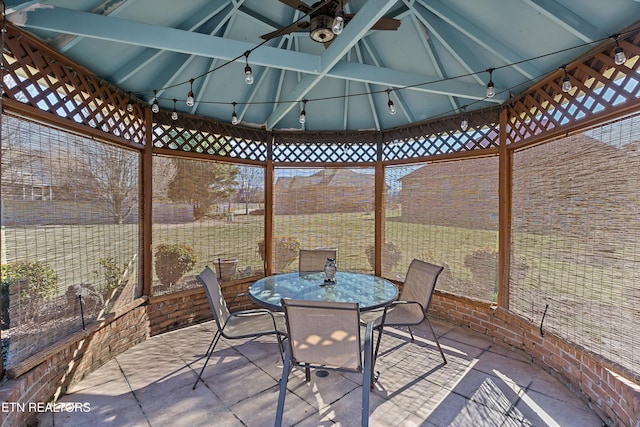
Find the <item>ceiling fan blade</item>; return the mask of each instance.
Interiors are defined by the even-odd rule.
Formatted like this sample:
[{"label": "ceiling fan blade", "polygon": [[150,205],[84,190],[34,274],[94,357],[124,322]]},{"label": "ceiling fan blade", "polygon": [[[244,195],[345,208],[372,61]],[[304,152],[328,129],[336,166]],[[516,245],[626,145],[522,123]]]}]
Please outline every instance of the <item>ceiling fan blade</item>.
[{"label": "ceiling fan blade", "polygon": [[264,40],[269,40],[273,38],[299,31],[303,31],[309,28],[310,24],[308,21],[300,21],[275,31],[263,35],[260,37]]},{"label": "ceiling fan blade", "polygon": [[[370,29],[377,30],[397,30],[402,22],[396,19],[390,18],[380,18]],[[349,23],[349,22],[356,14],[345,14],[344,17],[345,21],[345,25]]]},{"label": "ceiling fan blade", "polygon": [[289,6],[306,14],[308,14],[312,9],[312,7],[303,2],[299,0],[278,0],[281,2]]},{"label": "ceiling fan blade", "polygon": [[401,24],[401,21],[396,19],[390,18],[382,18],[376,22],[372,27],[372,29],[377,30],[397,30]]}]

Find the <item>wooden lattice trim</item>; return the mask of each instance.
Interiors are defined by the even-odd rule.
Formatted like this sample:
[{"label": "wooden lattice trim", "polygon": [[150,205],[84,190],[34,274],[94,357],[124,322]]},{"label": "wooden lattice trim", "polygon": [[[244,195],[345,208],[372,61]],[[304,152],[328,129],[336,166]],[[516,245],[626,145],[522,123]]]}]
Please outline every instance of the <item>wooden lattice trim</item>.
[{"label": "wooden lattice trim", "polygon": [[8,23],[2,60],[5,66],[4,83],[4,96],[64,119],[90,127],[141,146],[144,145],[144,108],[138,103],[132,103],[133,110],[130,114],[126,108],[130,100],[128,96],[78,65],[53,51],[33,37]]},{"label": "wooden lattice trim", "polygon": [[391,131],[384,132],[383,160],[389,162],[402,160],[445,155],[478,150],[493,149],[499,147],[499,109],[492,108],[485,110],[467,113],[464,115],[468,118],[469,127],[463,131],[460,127],[462,116],[454,116],[439,120],[425,123]]},{"label": "wooden lattice trim", "polygon": [[640,31],[634,31],[618,42],[627,55],[627,61],[621,65],[615,64],[614,57],[615,43],[610,41],[581,60],[565,66],[573,88],[568,93],[562,92],[562,80],[565,76],[564,70],[560,69],[538,84],[509,102],[507,106],[507,118],[506,137],[509,144],[551,136],[556,133],[568,131],[578,127],[581,123],[595,121],[598,117],[612,114],[630,108],[640,96],[640,79],[638,75],[640,68]]},{"label": "wooden lattice trim", "polygon": [[378,140],[380,136],[378,132],[363,132],[359,133],[349,132],[273,132],[273,161],[279,163],[334,163],[369,164],[378,161]]},{"label": "wooden lattice trim", "polygon": [[183,152],[202,153],[216,156],[263,161],[267,161],[269,134],[263,130],[240,127],[222,123],[195,116],[180,114],[177,120],[172,120],[169,112],[161,112],[154,115],[153,132],[153,147],[160,149],[178,150]]}]

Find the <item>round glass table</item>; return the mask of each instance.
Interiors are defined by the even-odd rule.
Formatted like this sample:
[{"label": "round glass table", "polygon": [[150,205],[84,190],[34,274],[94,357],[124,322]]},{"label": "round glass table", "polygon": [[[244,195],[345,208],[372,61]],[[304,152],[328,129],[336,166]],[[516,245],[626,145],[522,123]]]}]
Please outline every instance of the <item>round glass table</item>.
[{"label": "round glass table", "polygon": [[392,282],[380,277],[359,273],[338,271],[335,277],[337,282],[326,285],[324,272],[287,273],[270,276],[260,279],[248,288],[249,297],[256,303],[271,310],[282,311],[280,303],[281,299],[293,299],[323,301],[353,302],[359,304],[360,311],[366,311],[386,306],[398,298],[398,289]]}]

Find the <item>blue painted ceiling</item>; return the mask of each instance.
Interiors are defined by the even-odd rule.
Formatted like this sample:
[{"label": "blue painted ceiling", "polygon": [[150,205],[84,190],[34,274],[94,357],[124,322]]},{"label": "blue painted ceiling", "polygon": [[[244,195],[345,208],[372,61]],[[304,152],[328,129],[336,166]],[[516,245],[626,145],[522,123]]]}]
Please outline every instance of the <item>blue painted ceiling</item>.
[{"label": "blue painted ceiling", "polygon": [[[30,32],[55,49],[115,85],[150,104],[157,98],[160,107],[230,122],[234,108],[242,125],[270,129],[329,130],[381,130],[498,105],[603,42],[615,43],[612,37],[635,25],[640,17],[640,0],[396,0],[342,0],[348,23],[328,46],[310,39],[309,22],[323,4],[296,0],[51,0],[43,1],[11,0],[3,2],[8,20]],[[296,23],[299,30],[265,40],[260,37]],[[400,23],[396,31],[371,29],[379,22],[394,22]],[[247,64],[252,68],[254,84],[246,85],[244,72]],[[497,95],[486,98],[486,86],[491,76]],[[185,102],[191,86],[194,94],[194,106],[188,106]],[[298,119],[303,108],[307,114],[304,125]],[[388,101],[392,101],[397,113],[389,114]],[[340,0],[328,0],[333,8],[339,8]]]}]

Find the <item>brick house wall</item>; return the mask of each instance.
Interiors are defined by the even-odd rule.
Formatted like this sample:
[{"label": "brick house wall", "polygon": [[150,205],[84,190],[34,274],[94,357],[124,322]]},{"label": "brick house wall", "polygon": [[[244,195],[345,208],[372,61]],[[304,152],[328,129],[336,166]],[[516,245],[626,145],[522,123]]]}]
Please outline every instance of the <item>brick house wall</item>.
[{"label": "brick house wall", "polygon": [[489,157],[463,161],[456,161],[427,164],[401,178],[402,188],[399,199],[401,204],[401,221],[468,228],[495,230],[498,224],[498,157]]}]

